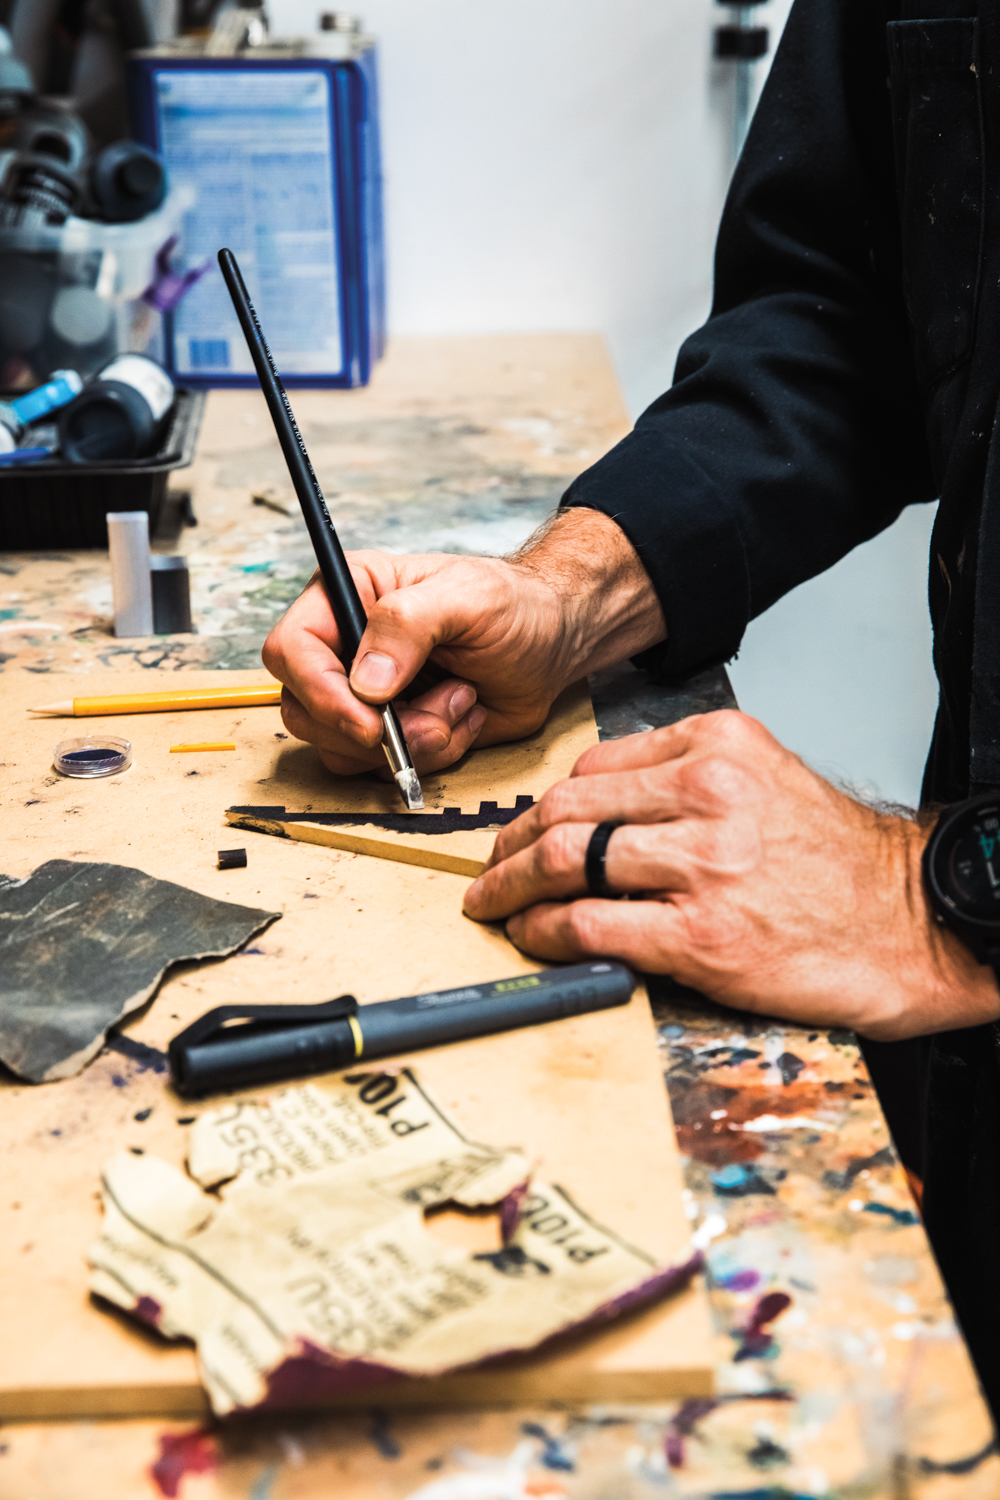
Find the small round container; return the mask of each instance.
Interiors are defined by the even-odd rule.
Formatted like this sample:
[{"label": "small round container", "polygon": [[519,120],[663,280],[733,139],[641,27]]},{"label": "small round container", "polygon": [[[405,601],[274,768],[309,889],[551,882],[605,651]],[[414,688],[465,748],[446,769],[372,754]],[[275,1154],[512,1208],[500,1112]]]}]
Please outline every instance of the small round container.
[{"label": "small round container", "polygon": [[63,775],[75,778],[90,779],[112,775],[125,770],[132,762],[132,747],[128,740],[108,735],[90,735],[65,739],[56,745],[53,754],[53,763],[56,770]]}]

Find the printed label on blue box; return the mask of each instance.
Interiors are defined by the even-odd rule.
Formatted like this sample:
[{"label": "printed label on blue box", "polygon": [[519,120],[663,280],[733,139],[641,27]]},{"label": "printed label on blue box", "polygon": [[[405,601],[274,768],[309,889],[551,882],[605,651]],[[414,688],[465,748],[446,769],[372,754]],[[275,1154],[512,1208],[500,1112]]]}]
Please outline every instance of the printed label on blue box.
[{"label": "printed label on blue box", "polygon": [[188,267],[212,261],[212,270],[187,293],[174,316],[174,370],[179,377],[252,375],[254,367],[215,261],[220,247],[234,251],[282,375],[331,375],[344,370],[335,192],[336,165],[329,75],[323,71],[228,69],[160,70],[154,74],[161,148],[173,181],[192,184],[198,197],[185,222],[185,259]]}]

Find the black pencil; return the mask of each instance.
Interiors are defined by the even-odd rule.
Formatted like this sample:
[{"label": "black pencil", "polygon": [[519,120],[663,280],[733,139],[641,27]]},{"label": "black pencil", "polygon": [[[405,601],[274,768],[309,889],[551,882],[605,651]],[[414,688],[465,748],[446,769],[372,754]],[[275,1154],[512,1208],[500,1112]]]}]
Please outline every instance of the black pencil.
[{"label": "black pencil", "polygon": [[[219,265],[252,357],[296,494],[299,500],[340,635],[344,666],[348,675],[368,621],[365,611],[283,386],[232,250],[224,248],[218,254]],[[407,809],[417,811],[424,807],[422,792],[394,706],[390,703],[380,708],[383,724],[383,749]]]}]

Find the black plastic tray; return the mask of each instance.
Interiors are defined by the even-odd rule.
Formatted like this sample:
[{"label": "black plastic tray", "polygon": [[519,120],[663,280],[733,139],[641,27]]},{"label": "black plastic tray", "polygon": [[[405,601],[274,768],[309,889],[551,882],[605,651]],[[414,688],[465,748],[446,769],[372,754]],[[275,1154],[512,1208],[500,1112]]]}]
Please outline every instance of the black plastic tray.
[{"label": "black plastic tray", "polygon": [[144,509],[150,516],[150,534],[155,533],[170,474],[193,461],[207,392],[179,387],[160,451],[146,459],[79,465],[54,457],[23,465],[0,466],[0,551],[107,548],[106,512]]}]

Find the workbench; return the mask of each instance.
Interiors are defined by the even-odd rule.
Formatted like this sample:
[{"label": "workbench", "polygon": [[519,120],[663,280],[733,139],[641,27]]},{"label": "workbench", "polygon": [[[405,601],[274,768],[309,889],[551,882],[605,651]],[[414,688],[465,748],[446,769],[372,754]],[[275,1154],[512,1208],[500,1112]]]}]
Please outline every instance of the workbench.
[{"label": "workbench", "polygon": [[[994,1500],[1000,1492],[1000,1463],[989,1418],[855,1039],[847,1032],[809,1031],[718,1007],[663,980],[651,988],[663,1067],[686,1171],[688,1213],[705,1251],[719,1349],[716,1396],[651,1407],[271,1416],[212,1429],[156,1420],[8,1425],[0,1433],[1,1500],[150,1497],[363,1500],[515,1500],[528,1496],[644,1500],[663,1495],[748,1500],[798,1496],[816,1500]],[[294,393],[295,411],[346,546],[476,553],[512,550],[550,512],[570,479],[618,440],[628,424],[603,342],[587,334],[397,340],[364,391]],[[175,670],[259,667],[260,642],[312,573],[312,555],[259,394],[212,392],[195,465],[181,474],[154,550],[188,554],[197,633],[137,643],[114,638],[107,554],[54,552],[0,557],[0,675],[112,668],[148,668],[151,686]],[[722,668],[669,690],[627,665],[591,682],[600,734],[611,737],[735,704]]]}]

